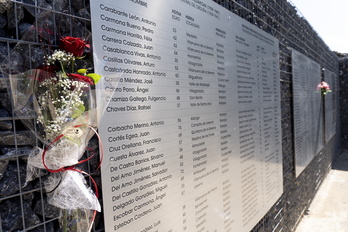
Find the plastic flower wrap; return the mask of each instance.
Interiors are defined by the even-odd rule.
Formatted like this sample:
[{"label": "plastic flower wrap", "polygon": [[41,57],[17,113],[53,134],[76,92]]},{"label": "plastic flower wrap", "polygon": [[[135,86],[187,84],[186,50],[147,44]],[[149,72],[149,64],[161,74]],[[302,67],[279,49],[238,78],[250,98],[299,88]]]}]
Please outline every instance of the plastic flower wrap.
[{"label": "plastic flower wrap", "polygon": [[[97,192],[97,187],[93,179],[85,172],[75,168],[74,166],[89,159],[81,160],[90,139],[96,132],[97,124],[97,111],[94,85],[101,79],[100,75],[89,72],[90,67],[85,67],[83,60],[86,56],[86,52],[90,52],[90,45],[85,41],[79,38],[69,37],[62,37],[59,49],[44,57],[44,63],[38,68],[12,74],[8,74],[11,86],[10,91],[14,104],[14,113],[34,132],[38,139],[42,142],[43,146],[34,148],[28,158],[27,173],[27,182],[39,177],[43,168],[51,173],[48,179],[44,182],[49,203],[66,211],[64,219],[61,223],[67,225],[72,222],[66,219],[75,216],[74,222],[79,222],[74,231],[81,231],[85,232],[90,230],[95,214],[91,215],[90,211],[102,211],[98,199],[98,193],[93,191],[86,183],[85,176],[89,176]],[[83,216],[76,221],[76,215]]]},{"label": "plastic flower wrap", "polygon": [[323,81],[317,86],[317,90],[321,90],[322,95],[326,95],[327,93],[331,92],[331,90],[329,84]]}]

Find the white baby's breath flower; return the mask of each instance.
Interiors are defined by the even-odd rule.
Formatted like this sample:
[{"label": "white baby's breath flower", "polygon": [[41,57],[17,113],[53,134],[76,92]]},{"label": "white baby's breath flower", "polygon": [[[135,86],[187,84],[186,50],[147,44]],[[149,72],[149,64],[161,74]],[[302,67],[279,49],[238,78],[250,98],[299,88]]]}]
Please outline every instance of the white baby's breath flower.
[{"label": "white baby's breath flower", "polygon": [[[81,98],[83,95],[85,87],[86,88],[90,86],[86,83],[74,80],[68,78],[61,72],[57,72],[55,77],[45,80],[40,83],[40,87],[43,88],[44,92],[38,96],[37,100],[43,111],[38,113],[38,121],[45,127],[45,131],[49,139],[53,139],[57,137],[62,131],[62,125],[63,125],[73,119],[74,112],[85,104]],[[62,52],[58,52],[50,59],[60,59],[63,55],[63,58],[67,54]],[[42,115],[44,111],[49,112],[49,117]]]},{"label": "white baby's breath flower", "polygon": [[56,61],[64,63],[64,65],[69,65],[71,61],[75,60],[75,56],[74,58],[73,54],[65,52],[66,51],[56,50],[53,54],[47,57],[47,65],[54,65]]}]

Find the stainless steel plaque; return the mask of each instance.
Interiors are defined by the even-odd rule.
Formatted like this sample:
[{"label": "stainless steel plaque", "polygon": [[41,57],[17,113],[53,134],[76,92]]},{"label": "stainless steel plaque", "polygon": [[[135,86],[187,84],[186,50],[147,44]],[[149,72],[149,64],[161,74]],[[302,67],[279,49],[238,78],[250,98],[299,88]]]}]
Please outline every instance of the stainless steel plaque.
[{"label": "stainless steel plaque", "polygon": [[103,199],[106,231],[247,231],[251,230],[283,193],[281,133],[279,45],[276,39],[213,2],[206,0],[177,0],[155,1],[104,0],[91,2],[95,72],[103,75],[103,80],[96,86],[101,106],[108,102],[107,107],[100,107],[103,113],[99,130],[105,148],[105,157],[102,167]]},{"label": "stainless steel plaque", "polygon": [[321,91],[317,88],[321,81],[321,72],[320,65],[296,50],[292,50],[292,61],[293,83],[293,95],[294,117],[295,150],[296,176],[299,176],[300,174],[315,156],[323,147],[323,113],[321,97]]}]

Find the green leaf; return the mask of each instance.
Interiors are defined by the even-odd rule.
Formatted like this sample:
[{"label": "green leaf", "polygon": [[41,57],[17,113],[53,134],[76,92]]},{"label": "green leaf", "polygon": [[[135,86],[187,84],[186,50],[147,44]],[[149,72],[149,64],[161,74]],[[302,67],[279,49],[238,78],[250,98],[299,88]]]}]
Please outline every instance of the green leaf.
[{"label": "green leaf", "polygon": [[91,74],[87,74],[86,76],[92,78],[94,80],[94,84],[97,84],[101,78],[101,75],[93,73],[89,73]]},{"label": "green leaf", "polygon": [[79,105],[75,108],[73,113],[72,118],[76,118],[82,115],[85,111],[85,106],[82,104]]},{"label": "green leaf", "polygon": [[87,69],[80,69],[76,71],[78,72],[78,73],[82,75],[86,75],[87,71]]}]

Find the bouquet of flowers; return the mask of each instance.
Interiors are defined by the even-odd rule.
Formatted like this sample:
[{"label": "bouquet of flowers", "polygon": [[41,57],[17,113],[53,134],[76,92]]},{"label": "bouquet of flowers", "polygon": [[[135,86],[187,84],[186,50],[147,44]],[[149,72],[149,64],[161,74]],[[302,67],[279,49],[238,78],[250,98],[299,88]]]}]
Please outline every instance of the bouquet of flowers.
[{"label": "bouquet of flowers", "polygon": [[[43,144],[43,147],[35,147],[29,156],[27,170],[27,183],[42,174],[41,169],[47,170],[50,174],[49,178],[45,181],[45,187],[49,203],[62,209],[64,216],[61,222],[65,228],[75,228],[63,231],[79,231],[83,232],[90,231],[96,211],[101,211],[96,184],[92,177],[87,173],[74,167],[74,166],[90,159],[80,160],[84,154],[89,140],[96,133],[97,123],[97,111],[94,86],[102,76],[90,72],[90,68],[85,66],[84,60],[90,51],[90,45],[83,39],[71,37],[62,37],[60,41],[60,49],[55,50],[51,55],[45,56],[44,63],[40,67],[14,75],[9,75],[10,79],[12,97],[14,102],[14,112],[36,135]],[[89,176],[96,192],[86,185],[85,176]],[[67,220],[73,216],[75,220]],[[75,226],[67,225],[74,222]],[[35,117],[37,121],[29,119]]]},{"label": "bouquet of flowers", "polygon": [[326,95],[327,93],[331,92],[331,90],[329,84],[323,81],[317,86],[317,90],[321,90],[322,95]]}]

